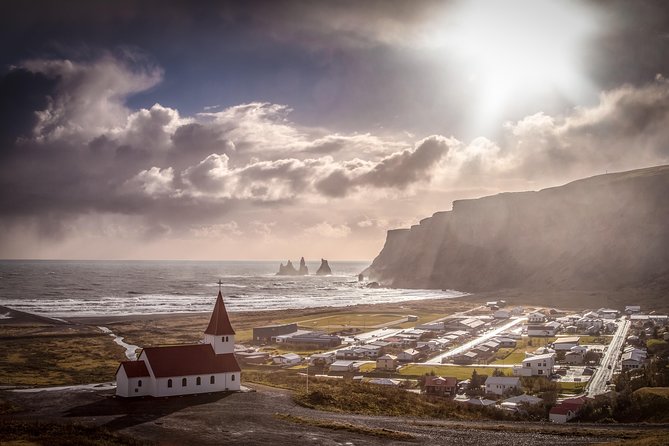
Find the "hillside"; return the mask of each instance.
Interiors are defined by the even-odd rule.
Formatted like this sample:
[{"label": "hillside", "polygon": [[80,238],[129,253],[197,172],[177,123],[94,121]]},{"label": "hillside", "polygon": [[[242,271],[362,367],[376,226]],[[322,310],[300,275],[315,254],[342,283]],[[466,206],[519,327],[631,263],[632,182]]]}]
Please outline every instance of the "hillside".
[{"label": "hillside", "polygon": [[485,292],[502,290],[547,291],[591,290],[598,291],[642,290],[659,296],[669,291],[669,165],[597,176],[534,192],[505,193],[476,199],[455,201],[451,211],[437,213],[409,229],[390,230],[383,248],[366,272],[371,279],[392,287],[453,289],[471,292]]}]

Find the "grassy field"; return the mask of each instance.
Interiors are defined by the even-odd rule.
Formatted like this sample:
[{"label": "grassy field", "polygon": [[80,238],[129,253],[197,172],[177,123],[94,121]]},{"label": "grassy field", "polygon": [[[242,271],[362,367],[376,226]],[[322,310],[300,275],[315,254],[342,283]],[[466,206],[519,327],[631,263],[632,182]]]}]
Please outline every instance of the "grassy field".
[{"label": "grassy field", "polygon": [[519,339],[515,348],[503,348],[498,351],[495,356],[495,360],[490,363],[493,365],[505,365],[520,364],[525,357],[525,352],[532,352],[539,348],[547,345],[553,342],[557,338],[551,337],[529,337],[527,338]]},{"label": "grassy field", "polygon": [[114,343],[109,336],[92,327],[51,327],[36,329],[36,327],[14,328],[0,327],[0,335],[3,339],[0,343],[0,385],[39,386],[49,386],[110,381],[114,379],[114,374],[120,360],[125,360],[124,349]]},{"label": "grassy field", "polygon": [[444,316],[444,313],[437,313],[426,311],[418,311],[413,313],[407,312],[350,312],[331,314],[327,314],[316,317],[310,316],[295,317],[277,321],[281,323],[297,322],[301,326],[316,329],[330,331],[336,331],[347,328],[371,329],[377,326],[384,326],[405,328],[414,326],[417,322],[407,322],[406,317],[410,314],[418,316],[421,323],[430,321]]},{"label": "grassy field", "polygon": [[[443,376],[454,377],[460,380],[469,379],[471,376],[473,371],[476,370],[478,374],[483,374],[491,376],[495,368],[491,367],[460,366],[438,365],[409,365],[401,368],[399,374],[407,376],[420,376],[434,372],[436,375]],[[506,375],[511,375],[511,369],[501,368],[500,370]]]}]

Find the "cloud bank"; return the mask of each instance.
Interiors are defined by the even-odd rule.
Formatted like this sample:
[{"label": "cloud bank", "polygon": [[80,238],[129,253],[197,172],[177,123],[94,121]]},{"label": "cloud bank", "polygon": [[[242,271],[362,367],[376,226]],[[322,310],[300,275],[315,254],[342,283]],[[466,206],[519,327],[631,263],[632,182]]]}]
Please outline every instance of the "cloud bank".
[{"label": "cloud bank", "polygon": [[[287,105],[254,102],[183,117],[178,110],[158,104],[137,111],[128,107],[127,99],[162,82],[163,70],[137,56],[107,54],[88,61],[35,59],[16,65],[0,79],[0,112],[12,124],[1,126],[0,223],[6,238],[40,235],[42,239],[59,241],[84,234],[102,238],[196,240],[232,238],[251,242],[276,237],[338,240],[368,237],[371,230],[381,239],[385,225],[391,226],[450,206],[449,201],[463,195],[548,186],[587,175],[669,162],[669,82],[661,76],[640,87],[626,85],[602,93],[598,105],[574,109],[565,116],[551,116],[540,112],[505,125],[502,136],[495,141],[482,136],[466,142],[451,136],[435,135],[409,139],[408,135],[343,134],[291,122],[291,110]],[[16,256],[15,245],[6,240],[6,256]]]}]

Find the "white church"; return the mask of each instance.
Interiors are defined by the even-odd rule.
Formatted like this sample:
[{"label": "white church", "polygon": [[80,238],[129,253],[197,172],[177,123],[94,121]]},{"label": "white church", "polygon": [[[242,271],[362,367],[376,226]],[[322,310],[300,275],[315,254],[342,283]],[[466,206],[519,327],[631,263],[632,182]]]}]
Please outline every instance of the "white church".
[{"label": "white church", "polygon": [[199,344],[144,348],[136,361],[122,361],[116,372],[117,396],[126,397],[149,396],[158,397],[240,390],[240,367],[234,355],[235,333],[232,327],[223,301],[220,289],[211,318],[204,334],[204,342]]}]

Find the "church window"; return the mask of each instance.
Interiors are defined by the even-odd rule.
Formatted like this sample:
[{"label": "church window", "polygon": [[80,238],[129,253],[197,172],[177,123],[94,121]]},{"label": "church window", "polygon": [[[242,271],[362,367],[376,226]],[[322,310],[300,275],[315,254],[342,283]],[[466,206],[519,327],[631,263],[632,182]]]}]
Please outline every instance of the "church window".
[{"label": "church window", "polygon": [[142,387],[142,380],[140,380],[142,379],[138,380],[137,386],[140,387]]},{"label": "church window", "polygon": [[222,336],[221,338],[221,342],[225,342],[225,336]]},{"label": "church window", "polygon": [[167,383],[167,387],[170,388],[172,388],[173,382],[172,384],[172,379],[168,379]]},{"label": "church window", "polygon": [[186,387],[187,385],[187,378],[182,378],[182,387]]},{"label": "church window", "polygon": [[196,385],[199,385],[197,386],[201,385],[201,377],[197,377],[196,380]]},{"label": "church window", "polygon": [[212,375],[210,378],[210,384],[215,384],[215,376]]},{"label": "church window", "polygon": [[232,376],[231,380],[234,381],[235,381],[235,376],[233,373]]}]

